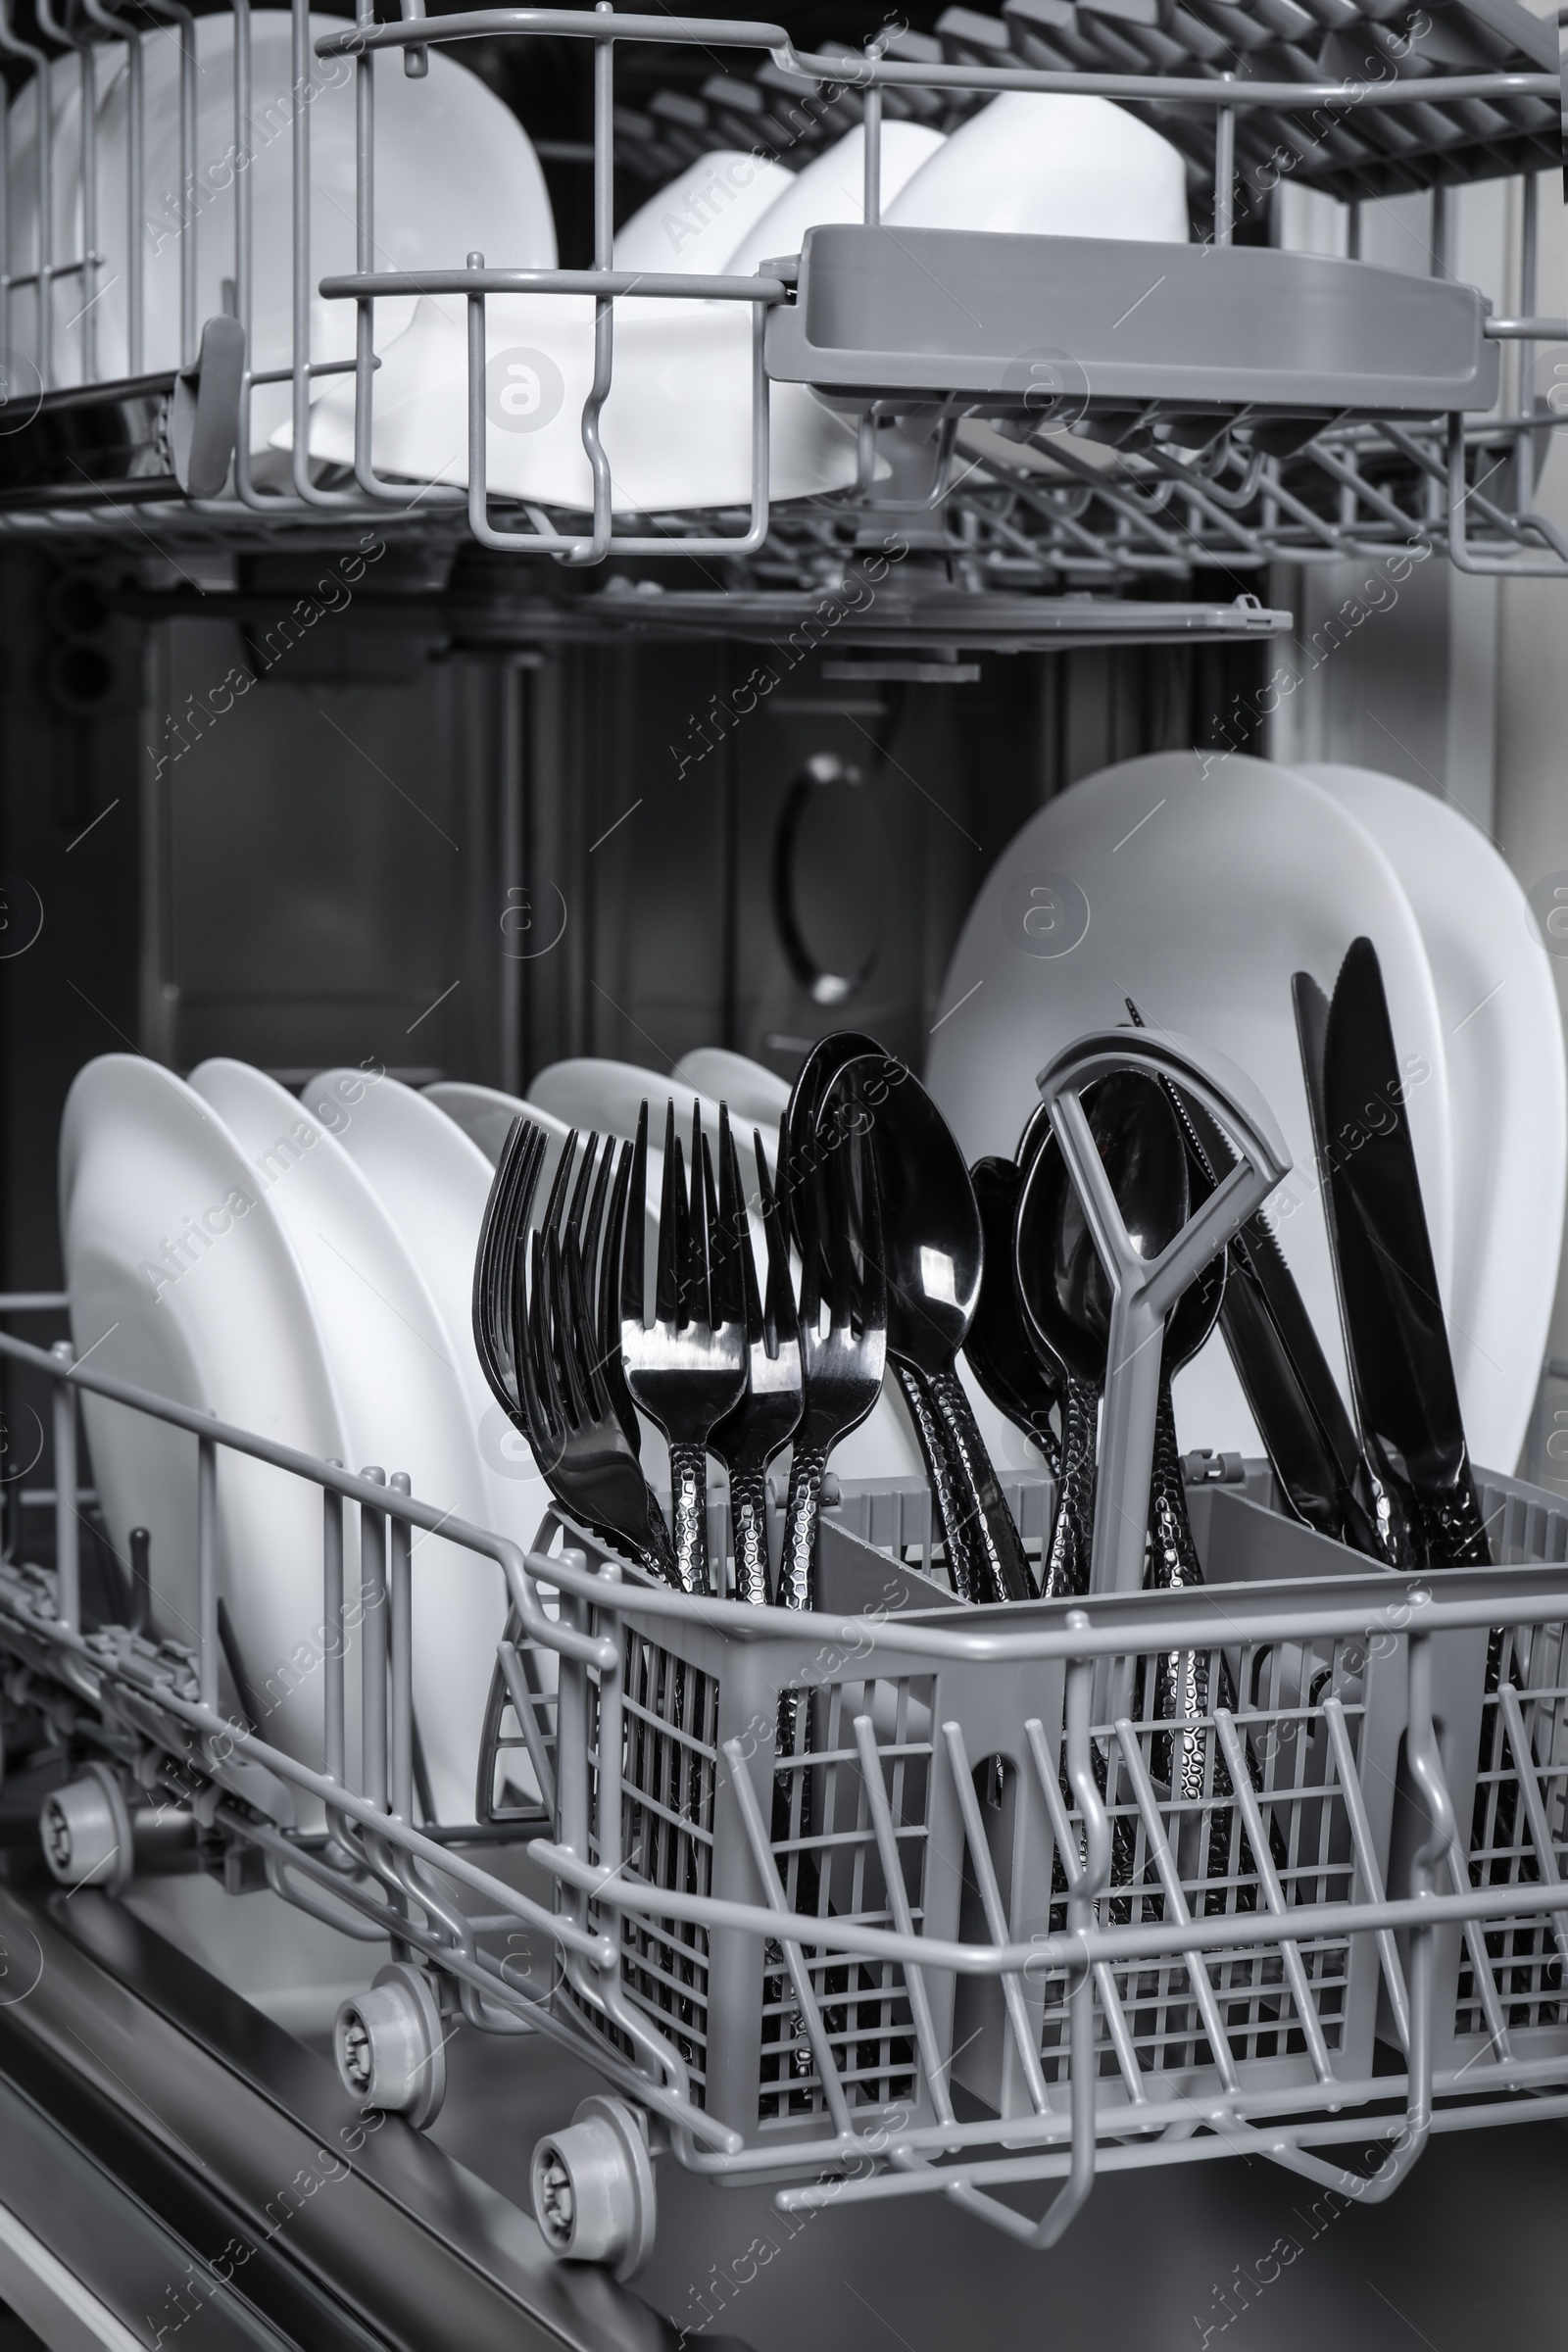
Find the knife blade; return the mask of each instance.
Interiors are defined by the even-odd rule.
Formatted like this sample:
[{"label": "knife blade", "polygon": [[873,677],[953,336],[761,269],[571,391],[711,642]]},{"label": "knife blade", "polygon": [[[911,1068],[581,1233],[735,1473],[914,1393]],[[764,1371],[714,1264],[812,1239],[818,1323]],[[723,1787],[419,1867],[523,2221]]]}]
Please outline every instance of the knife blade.
[{"label": "knife blade", "polygon": [[1352,941],[1335,984],[1325,1022],[1308,998],[1309,1030],[1315,1047],[1320,1034],[1320,1154],[1324,1164],[1330,1234],[1357,1406],[1373,1463],[1402,1485],[1413,1504],[1411,1535],[1421,1565],[1490,1565],[1491,1551],[1474,1483],[1406,1107],[1407,1084],[1399,1066],[1376,947],[1365,937]]}]

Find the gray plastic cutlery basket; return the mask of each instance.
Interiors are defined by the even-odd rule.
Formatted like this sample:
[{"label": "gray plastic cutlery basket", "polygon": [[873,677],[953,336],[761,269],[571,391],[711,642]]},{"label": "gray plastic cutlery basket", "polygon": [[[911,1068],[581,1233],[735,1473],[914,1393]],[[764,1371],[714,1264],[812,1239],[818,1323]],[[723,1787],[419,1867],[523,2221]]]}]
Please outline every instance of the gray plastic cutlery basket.
[{"label": "gray plastic cutlery basket", "polygon": [[[1063,1933],[1067,1890],[1057,1830],[1078,1845],[1082,1812],[1064,1790],[1062,1658],[935,1659],[900,1649],[899,1626],[990,1625],[1005,1638],[1064,1625],[1067,1603],[959,1612],[935,1579],[924,1488],[852,1487],[821,1524],[821,1608],[788,1635],[705,1623],[702,1602],[651,1619],[623,1592],[622,1868],[627,1876],[716,1904],[767,1901],[759,1820],[783,1900],[822,1923],[804,1958],[819,2020],[815,2035],[777,1940],[711,1920],[620,1915],[624,1997],[682,2052],[697,2099],[754,2145],[820,2135],[841,2097],[856,2121],[931,2119],[933,2070],[1005,2116],[1067,2099],[1067,1982],[1058,1968],[978,1979],[865,1957],[835,1942],[835,1922],[895,1931],[902,1921],[935,1943],[1031,1942]],[[1194,1490],[1192,1514],[1211,1592],[1098,1600],[1095,1624],[1122,1617],[1140,1632],[1095,1670],[1092,1739],[1114,1849],[1104,1917],[1131,1927],[1190,1916],[1182,1952],[1097,1973],[1100,2097],[1127,2101],[1358,2080],[1370,2074],[1381,1972],[1376,1937],[1335,1933],[1205,1946],[1207,1923],[1378,1896],[1386,1875],[1402,1716],[1401,1643],[1369,1640],[1363,1597],[1336,1605],[1335,1579],[1368,1583],[1367,1563],[1283,1519],[1257,1498],[1255,1489]],[[1180,1735],[1183,1792],[1171,1797],[1172,1731],[1155,1713],[1156,1663],[1184,1636],[1216,1690],[1231,1690],[1240,1795],[1213,1717]],[[1267,1621],[1300,1613],[1295,1578],[1317,1577],[1320,1629],[1271,1640]],[[806,1692],[798,1753],[775,1769],[778,1693]],[[1050,1483],[1008,1482],[1026,1539],[1049,1525]],[[1249,1584],[1247,1628],[1233,1635],[1225,1588]],[[738,1754],[755,1799],[750,1834],[731,1766]],[[591,1697],[585,1726],[596,1774],[600,1729]],[[872,1655],[863,1621],[885,1628]]]}]

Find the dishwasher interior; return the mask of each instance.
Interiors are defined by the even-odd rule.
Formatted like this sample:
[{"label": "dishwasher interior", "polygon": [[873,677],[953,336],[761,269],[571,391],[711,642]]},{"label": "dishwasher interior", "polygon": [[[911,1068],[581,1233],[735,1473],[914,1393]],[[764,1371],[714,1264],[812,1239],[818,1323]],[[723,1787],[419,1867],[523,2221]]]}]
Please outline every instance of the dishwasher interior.
[{"label": "dishwasher interior", "polygon": [[[1558,2303],[1550,2221],[1568,2101],[1568,1316],[1554,1307],[1568,1147],[1561,1029],[1568,248],[1557,23],[1510,0],[1016,0],[862,20],[814,0],[783,25],[695,14],[0,0],[0,2344],[718,2346],[1190,2343],[1549,2336]],[[765,1459],[740,1424],[791,1360],[795,1399]],[[1363,1295],[1400,1234],[1391,1371]]]}]

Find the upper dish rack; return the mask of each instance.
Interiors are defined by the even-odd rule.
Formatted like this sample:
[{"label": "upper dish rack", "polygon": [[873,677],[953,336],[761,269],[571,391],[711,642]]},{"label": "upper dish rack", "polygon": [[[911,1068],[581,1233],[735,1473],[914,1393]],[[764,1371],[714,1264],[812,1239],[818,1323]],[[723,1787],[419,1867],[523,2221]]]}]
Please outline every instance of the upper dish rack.
[{"label": "upper dish rack", "polygon": [[[292,0],[290,107],[292,327],[284,364],[258,365],[254,210],[253,19],[248,0],[231,0],[233,266],[218,316],[198,315],[204,160],[196,153],[196,20],[171,4],[174,31],[154,36],[98,0],[37,0],[31,36],[0,5],[0,48],[16,75],[0,159],[0,201],[12,194],[14,125],[32,82],[32,120],[55,125],[73,54],[89,137],[33,132],[31,254],[2,230],[0,529],[15,540],[103,535],[126,545],[321,543],[367,528],[463,540],[570,569],[680,557],[710,566],[710,594],[572,597],[604,625],[710,626],[748,598],[770,612],[895,560],[904,633],[955,634],[925,612],[985,599],[970,640],[1047,642],[1093,633],[1084,591],[1118,590],[1115,634],[1135,621],[1125,591],[1151,584],[1150,633],[1260,633],[1285,623],[1256,606],[1171,605],[1195,569],[1259,574],[1270,562],[1422,557],[1438,546],[1466,570],[1568,574],[1568,539],[1533,503],[1557,416],[1533,390],[1539,347],[1568,338],[1568,323],[1537,309],[1537,172],[1561,159],[1551,29],[1504,0],[1465,0],[1396,21],[1355,14],[1349,0],[1204,2],[1009,0],[1001,19],[950,8],[933,37],[884,33],[860,51],[799,52],[776,24],[578,10],[494,9],[377,24],[368,11],[327,34]],[[376,266],[376,119],[390,88],[375,54],[398,50],[416,83],[434,47],[541,38],[588,43],[593,80],[593,265],[585,269],[508,268],[506,254],[453,254],[451,268],[404,272]],[[881,125],[903,114],[949,124],[991,94],[1022,90],[1110,97],[1148,120],[1183,153],[1200,242],[1190,246],[884,229],[879,219]],[[747,305],[751,318],[750,501],[639,514],[617,500],[601,431],[627,298]],[[746,130],[759,157],[821,145],[858,120],[865,131],[864,222],[808,232],[804,251],[744,277],[634,272],[612,267],[617,164],[643,180]],[[589,459],[591,513],[491,490],[487,306],[514,296],[576,297],[583,336],[582,445]],[[123,349],[100,333],[114,204],[96,93],[124,58],[128,129],[114,160],[131,220],[148,222],[142,52],[155,36],[179,44],[179,368],[139,373],[147,272],[138,238],[126,239]],[[445,469],[391,468],[379,455],[377,306],[425,296],[466,315],[466,442]],[[1426,278],[1237,241],[1237,232],[1287,175],[1346,199],[1433,187],[1439,270]],[[1456,182],[1524,173],[1520,316],[1502,318],[1443,271],[1443,190]],[[355,270],[323,275],[313,248],[312,96],[326,75],[355,85]],[[845,488],[778,503],[770,498],[770,422],[777,386],[807,387],[854,426],[858,463]],[[760,66],[616,110],[616,53],[625,42],[677,55],[748,52]],[[311,406],[352,378],[348,448],[320,457]],[[288,399],[293,449],[269,448],[254,419],[266,394]],[[324,357],[320,319],[353,305],[354,357]],[[17,331],[30,303],[32,349]]]}]

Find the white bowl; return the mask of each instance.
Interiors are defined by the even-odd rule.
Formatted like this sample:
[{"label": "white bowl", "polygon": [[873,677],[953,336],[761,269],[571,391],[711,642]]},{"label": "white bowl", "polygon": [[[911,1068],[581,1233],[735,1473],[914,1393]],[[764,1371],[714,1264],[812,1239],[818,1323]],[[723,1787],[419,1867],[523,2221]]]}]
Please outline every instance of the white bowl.
[{"label": "white bowl", "polygon": [[[271,9],[252,15],[251,161],[241,168],[235,154],[232,19],[226,14],[198,18],[195,194],[187,207],[179,198],[179,43],[172,30],[144,37],[144,369],[155,372],[180,366],[180,279],[186,239],[197,240],[197,326],[224,307],[223,281],[234,278],[235,183],[248,172],[252,210],[252,368],[288,366],[292,355],[292,63],[290,15]],[[425,79],[409,80],[397,56],[378,54],[374,69],[376,142],[375,266],[383,271],[461,268],[469,249],[508,266],[552,266],[557,258],[553,218],[537,156],[515,117],[471,72],[435,48]],[[122,375],[128,368],[127,164],[128,64],[122,45],[100,49],[97,106],[99,294],[96,304],[99,376]],[[356,108],[354,61],[312,58],[308,117],[313,182],[311,281],[355,269]],[[80,251],[82,227],[80,99],[77,60],[58,59],[49,77],[56,189],[53,231],[56,260]],[[26,84],[9,113],[9,252],[12,270],[31,267],[35,249],[37,81]],[[71,275],[53,287],[56,381],[82,381],[82,279]],[[312,356],[318,360],[354,356],[357,307],[312,295]],[[254,394],[252,447],[262,447],[291,407],[286,383]],[[22,288],[12,295],[13,348],[37,355],[36,302]],[[414,316],[414,296],[377,302],[377,348],[400,333]],[[344,29],[342,19],[312,17],[311,37]]]},{"label": "white bowl", "polygon": [[615,269],[663,273],[723,275],[731,269],[731,256],[759,220],[767,215],[795,184],[794,175],[778,163],[738,150],[715,150],[700,159],[646,203],[617,232],[612,250]]},{"label": "white bowl", "polygon": [[889,226],[910,226],[1185,243],[1189,235],[1185,163],[1175,146],[1113,103],[1101,97],[1010,92],[994,100],[956,130],[908,182],[886,213]]},{"label": "white bowl", "polygon": [[[753,274],[763,261],[800,253],[807,228],[833,223],[852,223],[863,220],[864,130],[858,125],[798,174],[732,251],[726,266],[733,274]],[[885,213],[907,183],[947,143],[944,135],[924,125],[896,121],[883,124],[880,161],[881,204]]]},{"label": "white bowl", "polygon": [[[624,297],[614,303],[613,382],[600,421],[616,512],[648,514],[748,504],[752,477],[752,306]],[[594,377],[594,306],[591,296],[492,296],[486,310],[486,472],[492,493],[578,512],[592,508],[592,476],[581,434],[582,409]],[[410,327],[384,350],[374,388],[373,464],[382,475],[466,486],[468,473],[466,306],[457,299],[421,298]],[[770,495],[780,502],[846,486],[856,478],[855,425],[829,413],[801,385],[774,385],[771,398]],[[353,379],[332,379],[312,410],[312,456],[348,466],[355,455]],[[292,446],[285,424],[271,436],[276,448]]]}]

